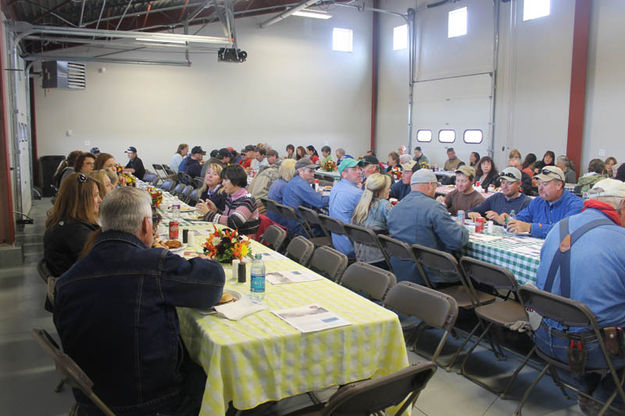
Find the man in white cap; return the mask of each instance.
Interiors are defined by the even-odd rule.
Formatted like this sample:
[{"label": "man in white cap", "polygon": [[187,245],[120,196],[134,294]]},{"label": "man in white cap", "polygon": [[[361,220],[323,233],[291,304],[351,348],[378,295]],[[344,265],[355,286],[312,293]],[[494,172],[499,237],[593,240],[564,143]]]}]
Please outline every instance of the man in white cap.
[{"label": "man in white cap", "polygon": [[512,211],[519,213],[530,204],[531,198],[520,192],[522,174],[516,167],[507,167],[500,173],[499,177],[502,192],[498,192],[486,199],[480,204],[469,210],[467,216],[474,220],[483,216],[500,224],[504,224],[504,218],[501,214],[505,213],[509,215]]},{"label": "man in white cap", "polygon": [[[560,168],[553,166],[546,166],[541,171],[541,173],[535,176],[538,180],[539,197],[535,198],[529,205],[518,214],[516,220],[510,221],[508,226],[509,230],[515,233],[530,233],[533,237],[545,238],[555,223],[566,217],[579,213],[583,207],[583,200],[575,195],[564,189],[565,176]],[[503,214],[505,220],[508,215]]]},{"label": "man in white cap", "polygon": [[[625,327],[625,226],[625,183],[612,179],[605,179],[596,183],[588,193],[589,199],[585,201],[583,212],[566,218],[556,225],[548,234],[542,249],[536,284],[540,289],[582,302],[593,312],[604,334],[615,333],[616,348],[623,347],[621,328]],[[569,328],[566,332],[554,321],[543,319],[535,335],[536,346],[545,353],[568,363],[567,351],[571,344],[571,333],[584,337],[576,328]],[[609,374],[599,381],[599,374],[593,374],[575,378],[575,382],[582,390],[594,395],[597,399],[605,401],[615,389],[614,381]],[[586,358],[585,368],[608,368],[597,340],[589,336],[575,346]],[[585,414],[597,414],[601,406],[580,396],[580,405]],[[616,368],[624,365],[622,350],[617,359],[613,359]],[[624,404],[617,393],[614,405],[622,408]]]},{"label": "man in white cap", "polygon": [[[468,232],[463,226],[459,225],[450,216],[444,206],[434,199],[437,185],[437,179],[434,173],[428,169],[419,169],[412,174],[411,181],[411,192],[400,201],[390,212],[388,218],[388,227],[390,236],[411,245],[416,244],[448,252],[458,251],[468,243]],[[399,280],[409,280],[420,284],[424,283],[414,263],[410,261],[405,261],[392,257],[391,260],[394,272]],[[453,283],[458,279],[426,271],[432,283]]]}]

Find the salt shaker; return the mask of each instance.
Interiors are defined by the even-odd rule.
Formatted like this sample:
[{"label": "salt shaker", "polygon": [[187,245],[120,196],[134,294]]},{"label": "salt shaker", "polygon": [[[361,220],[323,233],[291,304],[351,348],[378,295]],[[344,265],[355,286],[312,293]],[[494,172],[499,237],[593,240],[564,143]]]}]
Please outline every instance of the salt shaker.
[{"label": "salt shaker", "polygon": [[241,262],[237,259],[234,259],[232,262],[231,279],[232,281],[236,281],[238,280],[238,276],[239,266]]}]

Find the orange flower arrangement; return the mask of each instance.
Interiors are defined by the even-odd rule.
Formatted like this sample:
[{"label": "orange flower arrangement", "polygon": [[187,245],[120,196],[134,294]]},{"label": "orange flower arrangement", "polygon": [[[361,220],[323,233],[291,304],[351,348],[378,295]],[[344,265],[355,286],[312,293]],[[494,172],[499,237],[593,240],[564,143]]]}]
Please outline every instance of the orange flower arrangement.
[{"label": "orange flower arrangement", "polygon": [[323,171],[330,172],[337,171],[337,166],[335,161],[331,159],[330,159],[323,163],[323,164],[321,168]]},{"label": "orange flower arrangement", "polygon": [[152,186],[148,186],[147,188],[146,186],[146,191],[151,195],[152,201],[152,206],[156,208],[158,208],[163,199],[162,192],[163,191],[159,190]]},{"label": "orange flower arrangement", "polygon": [[402,175],[402,169],[400,166],[396,166],[396,167],[391,168],[388,172],[394,180],[396,180],[401,179]]},{"label": "orange flower arrangement", "polygon": [[210,234],[203,244],[204,254],[220,262],[230,262],[235,259],[241,260],[245,257],[252,257],[252,253],[250,247],[250,242],[248,238],[240,236],[237,230],[227,229],[229,228],[218,229],[214,226],[214,232]]}]

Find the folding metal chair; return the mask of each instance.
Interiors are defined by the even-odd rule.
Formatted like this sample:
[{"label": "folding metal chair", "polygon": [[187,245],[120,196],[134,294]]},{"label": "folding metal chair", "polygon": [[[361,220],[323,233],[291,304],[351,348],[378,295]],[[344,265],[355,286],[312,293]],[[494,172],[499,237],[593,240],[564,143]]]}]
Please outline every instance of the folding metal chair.
[{"label": "folding metal chair", "polygon": [[176,182],[170,179],[166,179],[160,186],[160,188],[164,191],[170,192],[174,186],[175,186]]},{"label": "folding metal chair", "polygon": [[321,214],[317,214],[322,226],[327,232],[340,235],[346,235],[349,239],[349,235],[346,233],[343,222],[327,215]]},{"label": "folding metal chair", "polygon": [[332,246],[332,241],[331,237],[329,233],[323,226],[316,211],[307,207],[299,206],[298,209],[300,215],[307,224],[312,233],[312,231],[316,225],[323,232],[323,236],[316,237],[312,237],[311,240],[315,245],[316,247],[327,246]]},{"label": "folding metal chair", "polygon": [[353,415],[373,415],[384,414],[384,410],[390,407],[401,405],[396,414],[400,415],[407,409],[411,408],[428,382],[436,371],[436,364],[429,362],[421,362],[386,376],[355,382],[339,388],[336,393],[331,396],[328,402],[314,405],[288,415],[303,414],[310,416]]},{"label": "folding metal chair", "polygon": [[280,213],[276,205],[276,202],[270,199],[266,198],[260,198],[261,203],[264,205],[267,211],[271,211],[275,212],[279,214]]},{"label": "folding metal chair", "polygon": [[390,289],[384,300],[385,307],[399,313],[416,318],[422,321],[419,325],[419,332],[411,346],[415,351],[421,335],[425,329],[425,326],[430,327],[437,328],[444,331],[444,332],[430,360],[436,363],[449,335],[455,324],[458,314],[458,306],[454,298],[450,296],[430,288],[408,281],[402,281]]},{"label": "folding metal chair", "polygon": [[32,332],[35,339],[46,352],[52,357],[57,369],[62,375],[72,386],[80,390],[107,416],[115,416],[111,409],[103,403],[101,399],[95,394],[92,388],[93,383],[80,367],[66,354],[62,352],[60,348],[47,331],[40,329],[33,329]]},{"label": "folding metal chair", "polygon": [[179,197],[186,186],[184,183],[178,183],[171,192],[172,195],[177,196]]},{"label": "folding metal chair", "polygon": [[180,194],[180,199],[184,201],[184,202],[188,202],[189,201],[189,197],[194,188],[192,185],[188,185],[184,187]]},{"label": "folding metal chair", "polygon": [[[571,328],[583,328],[592,336],[596,338],[608,367],[607,369],[585,369],[585,373],[599,372],[607,377],[611,377],[617,387],[610,398],[604,403],[599,415],[603,415],[618,394],[625,402],[625,392],[623,385],[625,378],[625,369],[621,369],[622,374],[620,378],[607,350],[603,339],[602,332],[592,311],[584,303],[547,292],[531,286],[523,286],[518,289],[519,297],[524,308],[532,310],[543,318],[548,318],[560,324],[565,331]],[[570,363],[559,360],[542,351],[537,346],[536,354],[547,363],[531,385],[527,389],[514,414],[521,415],[521,411],[530,394],[547,371],[550,371],[554,381],[566,395],[564,386],[585,397],[596,402],[598,401],[586,393],[560,380],[553,368],[558,368],[573,373]]]},{"label": "folding metal chair", "polygon": [[287,232],[282,228],[274,224],[268,227],[262,235],[260,242],[276,251],[280,252],[281,249],[287,236]]},{"label": "folding metal chair", "polygon": [[[388,267],[388,270],[392,271],[392,267],[389,255],[386,252],[384,248],[381,244],[374,230],[363,226],[352,224],[344,224],[343,226],[347,234],[354,244],[358,243],[370,247],[377,248],[381,252]],[[361,260],[356,257],[357,262]]]},{"label": "folding metal chair", "polygon": [[301,226],[304,233],[309,239],[313,237],[312,231],[308,228],[308,224],[299,216],[293,207],[292,207],[277,203],[275,203],[276,209],[277,207],[278,212],[283,218],[293,220],[297,222]]},{"label": "folding metal chair", "polygon": [[[517,299],[518,284],[513,274],[508,269],[468,257],[461,257],[460,263],[469,284],[491,292],[498,292],[503,294],[502,300],[478,306],[474,310],[476,315],[488,324],[465,356],[460,368],[460,373],[488,389],[492,390],[489,386],[478,379],[466,373],[465,367],[472,353],[477,346],[495,325],[505,328],[518,321],[526,321],[526,314],[524,308]],[[532,349],[514,372],[502,392],[494,391],[505,396],[509,388],[533,353],[535,349]],[[495,357],[501,360],[507,359],[500,345],[494,340],[490,338],[490,343],[494,348]]]},{"label": "folding metal chair", "polygon": [[198,203],[199,199],[199,189],[193,189],[190,193],[187,199],[187,203],[192,206],[194,206]]},{"label": "folding metal chair", "polygon": [[166,171],[164,170],[162,165],[160,164],[152,164],[152,166],[156,174],[161,181],[165,181],[166,180],[168,176]]},{"label": "folding metal chair", "polygon": [[176,176],[176,172],[175,172],[166,164],[162,164],[161,166],[168,176],[168,177],[175,176]]},{"label": "folding metal chair", "polygon": [[178,172],[177,175],[179,181],[186,185],[191,185],[195,182],[193,182],[193,178],[188,174],[184,172]]},{"label": "folding metal chair", "polygon": [[340,281],[347,266],[348,262],[347,256],[339,251],[328,246],[317,247],[314,253],[308,267],[315,272],[320,274],[336,282]]},{"label": "folding metal chair", "polygon": [[204,183],[204,178],[200,177],[194,177],[193,180],[193,184],[194,188],[198,189],[202,187]]},{"label": "folding metal chair", "polygon": [[367,298],[374,301],[382,301],[389,290],[396,285],[396,278],[393,273],[375,266],[362,262],[355,262],[349,266],[344,273],[340,283],[344,286],[358,293],[366,295]]},{"label": "folding metal chair", "polygon": [[285,254],[290,259],[295,261],[304,266],[308,266],[310,260],[313,254],[314,250],[314,244],[304,237],[302,236],[297,236],[291,240],[287,246]]}]

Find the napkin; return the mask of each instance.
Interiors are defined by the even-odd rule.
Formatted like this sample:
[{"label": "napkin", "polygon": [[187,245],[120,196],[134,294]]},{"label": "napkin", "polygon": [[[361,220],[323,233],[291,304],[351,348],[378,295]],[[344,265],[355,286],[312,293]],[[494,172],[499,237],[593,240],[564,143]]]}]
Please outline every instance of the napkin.
[{"label": "napkin", "polygon": [[267,306],[259,302],[254,301],[248,297],[245,297],[235,302],[232,302],[214,307],[218,314],[230,320],[239,320],[254,313],[267,309]]}]

